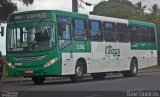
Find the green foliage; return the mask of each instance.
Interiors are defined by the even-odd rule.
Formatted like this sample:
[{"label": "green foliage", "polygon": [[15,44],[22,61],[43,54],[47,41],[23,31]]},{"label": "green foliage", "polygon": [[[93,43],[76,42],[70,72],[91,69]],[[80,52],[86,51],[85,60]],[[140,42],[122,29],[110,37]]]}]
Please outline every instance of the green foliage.
[{"label": "green foliage", "polygon": [[[122,3],[126,0],[123,1],[124,0],[122,0],[121,5],[119,2],[115,2],[120,0],[112,0],[114,1],[109,0],[108,2],[106,1],[104,1],[100,3],[96,6],[94,8],[93,12],[90,12],[90,14],[105,16],[119,18],[128,18],[133,15],[133,10],[132,6],[124,5],[127,3]],[[127,4],[131,5],[130,3]]]},{"label": "green foliage", "polygon": [[158,5],[159,4],[155,4],[151,6],[153,7],[150,9],[149,9],[153,15],[156,15],[160,13],[160,9]]},{"label": "green foliage", "polygon": [[15,3],[13,3],[9,0],[3,0],[1,1],[0,2],[0,16],[1,14],[0,19],[0,23],[5,22],[9,14],[17,10],[17,7]]},{"label": "green foliage", "polygon": [[134,20],[148,22],[154,22],[154,19],[152,15],[150,14],[146,14],[148,15],[135,15],[128,18],[130,20]]},{"label": "green foliage", "polygon": [[[16,3],[14,3],[10,0],[0,0],[0,23],[6,22],[8,15],[16,11],[17,11],[18,8],[17,7]],[[18,0],[21,1],[24,5],[28,6],[28,5],[33,3],[34,0]]]},{"label": "green foliage", "polygon": [[127,0],[108,0],[109,4],[110,2],[119,3],[117,4],[125,5],[132,6],[133,4]]},{"label": "green foliage", "polygon": [[24,5],[29,6],[27,5],[33,4],[33,1],[35,0],[20,0],[18,1],[22,1]]},{"label": "green foliage", "polygon": [[136,15],[144,15],[144,11],[146,7],[147,6],[142,6],[142,2],[139,2],[134,5],[133,6],[134,10]]}]

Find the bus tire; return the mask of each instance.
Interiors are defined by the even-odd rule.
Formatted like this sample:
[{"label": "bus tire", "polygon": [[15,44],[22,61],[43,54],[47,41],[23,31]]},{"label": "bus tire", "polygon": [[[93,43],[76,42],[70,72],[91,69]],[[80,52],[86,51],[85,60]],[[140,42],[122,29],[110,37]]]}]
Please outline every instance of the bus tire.
[{"label": "bus tire", "polygon": [[75,74],[73,75],[71,75],[71,80],[73,83],[77,83],[82,81],[84,74],[84,67],[82,62],[81,61],[77,61],[77,63],[75,69]]},{"label": "bus tire", "polygon": [[128,71],[124,71],[123,74],[124,77],[133,77],[137,76],[138,68],[138,63],[136,59],[132,59],[131,62],[130,66],[130,70]]},{"label": "bus tire", "polygon": [[94,80],[100,80],[105,79],[106,75],[106,73],[92,73],[91,75]]},{"label": "bus tire", "polygon": [[32,81],[36,84],[43,84],[44,80],[45,82],[45,77],[39,76],[34,76],[33,78],[32,76]]}]

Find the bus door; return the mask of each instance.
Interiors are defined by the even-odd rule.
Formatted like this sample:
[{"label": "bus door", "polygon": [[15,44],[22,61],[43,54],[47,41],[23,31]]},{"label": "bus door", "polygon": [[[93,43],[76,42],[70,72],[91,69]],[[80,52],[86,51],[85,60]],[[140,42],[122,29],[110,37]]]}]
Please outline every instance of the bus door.
[{"label": "bus door", "polygon": [[90,33],[89,37],[90,35],[91,45],[92,61],[93,66],[95,70],[95,72],[105,72],[108,66],[107,67],[105,55],[105,50],[106,42],[103,41],[102,25],[102,22],[97,20],[90,20],[89,23]]},{"label": "bus door", "polygon": [[117,57],[117,64],[116,69],[119,70],[127,70],[129,66],[128,61],[130,61],[130,59],[128,59],[130,55],[129,55],[130,53],[129,52],[130,48],[129,37],[128,25],[124,23],[118,23],[116,24],[117,30],[117,34],[116,32],[117,40],[117,45],[113,48],[113,52],[112,50],[114,56]]}]

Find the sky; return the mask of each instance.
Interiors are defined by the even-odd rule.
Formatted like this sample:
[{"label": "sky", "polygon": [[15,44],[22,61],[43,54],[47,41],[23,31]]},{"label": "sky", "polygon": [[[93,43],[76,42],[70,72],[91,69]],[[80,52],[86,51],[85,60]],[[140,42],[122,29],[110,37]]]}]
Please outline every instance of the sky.
[{"label": "sky", "polygon": [[[37,10],[57,10],[72,11],[72,0],[34,0],[34,2],[31,6],[30,4],[27,8],[24,4],[23,6],[23,3],[19,2],[19,0],[10,0],[12,1],[16,3],[17,3],[18,9],[18,11],[22,12],[21,11]],[[85,2],[92,3],[94,6],[86,6],[83,4],[81,5],[85,8],[79,8],[79,13],[89,14],[90,11],[93,11],[93,7],[100,2],[102,1],[106,1],[104,0],[82,0]],[[147,8],[146,12],[148,12],[148,9],[152,7],[150,6],[156,3],[160,6],[160,0],[128,0],[130,1],[134,4],[140,1],[142,1],[142,4],[147,6]],[[7,54],[6,53],[5,48],[6,44],[5,43],[6,39],[5,41],[5,36],[3,37],[0,36],[0,52],[1,50],[3,55]],[[1,25],[5,27],[6,27],[6,24]]]}]

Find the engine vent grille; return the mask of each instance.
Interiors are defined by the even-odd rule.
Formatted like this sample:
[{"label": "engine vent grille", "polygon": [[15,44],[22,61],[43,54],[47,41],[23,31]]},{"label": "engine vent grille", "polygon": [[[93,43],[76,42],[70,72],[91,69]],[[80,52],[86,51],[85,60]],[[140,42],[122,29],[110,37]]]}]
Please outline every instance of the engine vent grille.
[{"label": "engine vent grille", "polygon": [[45,55],[43,56],[30,57],[14,57],[12,58],[18,62],[30,62],[37,61],[41,60],[47,56],[48,55]]}]

